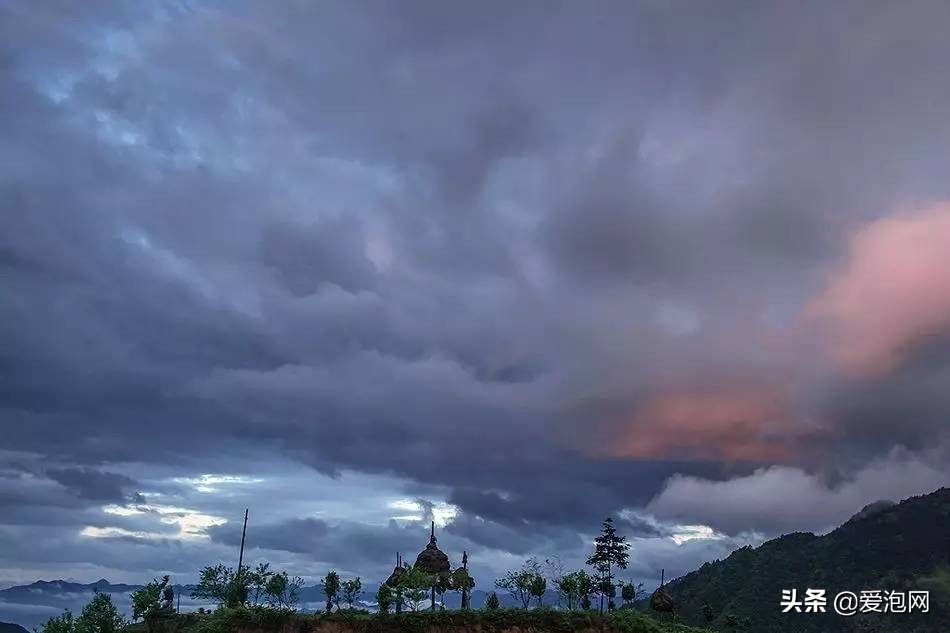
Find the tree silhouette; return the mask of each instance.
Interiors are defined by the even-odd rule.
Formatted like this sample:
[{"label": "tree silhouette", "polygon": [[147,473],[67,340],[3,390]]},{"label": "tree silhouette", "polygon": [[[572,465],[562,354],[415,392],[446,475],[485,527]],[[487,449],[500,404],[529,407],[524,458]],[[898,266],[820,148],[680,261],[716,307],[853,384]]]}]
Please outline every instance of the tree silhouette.
[{"label": "tree silhouette", "polygon": [[348,608],[352,608],[355,601],[357,601],[362,594],[362,585],[360,577],[355,578],[342,582],[342,589],[343,599],[347,604]]},{"label": "tree silhouette", "polygon": [[113,603],[110,594],[96,592],[92,600],[84,606],[80,615],[75,621],[75,633],[117,633],[125,627],[124,619]]},{"label": "tree silhouette", "polygon": [[378,610],[381,615],[384,615],[389,613],[393,605],[394,596],[393,591],[387,584],[384,583],[379,586],[376,596],[378,606]]},{"label": "tree silhouette", "polygon": [[544,576],[536,574],[532,580],[530,590],[531,595],[537,599],[538,607],[542,607],[542,599],[547,589],[547,582]]},{"label": "tree silhouette", "polygon": [[614,527],[612,518],[608,517],[603,523],[601,534],[595,538],[595,552],[587,559],[587,564],[592,566],[596,571],[598,575],[597,591],[600,596],[600,613],[604,612],[604,598],[609,596],[611,606],[613,602],[613,572],[614,568],[626,569],[629,557],[628,551],[630,547],[625,538],[617,533]]},{"label": "tree silhouette", "polygon": [[340,588],[340,582],[339,575],[334,571],[329,571],[323,580],[322,587],[327,599],[326,608],[327,613],[332,611],[333,604],[337,602],[337,598]]},{"label": "tree silhouette", "polygon": [[525,610],[529,608],[532,595],[532,588],[538,577],[544,578],[540,573],[540,566],[535,558],[527,559],[519,571],[508,571],[505,576],[495,581],[495,587],[506,590],[511,596],[520,602]]},{"label": "tree silhouette", "polygon": [[142,618],[148,631],[152,631],[154,623],[158,618],[171,616],[174,612],[172,604],[174,596],[174,590],[169,584],[170,579],[167,574],[160,580],[154,579],[142,587],[131,593],[131,601],[133,621]]}]

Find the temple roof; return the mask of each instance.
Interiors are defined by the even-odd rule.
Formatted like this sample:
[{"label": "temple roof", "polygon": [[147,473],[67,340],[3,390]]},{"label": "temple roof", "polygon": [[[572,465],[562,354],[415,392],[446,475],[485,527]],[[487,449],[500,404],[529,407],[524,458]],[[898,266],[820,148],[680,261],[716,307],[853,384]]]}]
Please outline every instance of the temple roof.
[{"label": "temple roof", "polygon": [[429,574],[436,575],[446,575],[450,572],[451,566],[447,555],[438,548],[434,530],[434,520],[431,525],[430,542],[423,551],[418,554],[415,564]]}]

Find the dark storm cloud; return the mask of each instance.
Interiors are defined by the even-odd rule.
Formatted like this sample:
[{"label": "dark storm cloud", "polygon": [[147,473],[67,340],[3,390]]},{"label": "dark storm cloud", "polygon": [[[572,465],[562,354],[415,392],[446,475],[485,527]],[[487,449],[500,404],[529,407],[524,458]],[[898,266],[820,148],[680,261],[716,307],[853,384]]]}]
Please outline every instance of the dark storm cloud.
[{"label": "dark storm cloud", "polygon": [[933,439],[945,431],[950,412],[950,394],[946,387],[950,378],[950,345],[944,337],[924,339],[910,350],[899,372],[867,380],[853,381],[826,395],[827,400],[821,402],[822,409],[839,421],[838,431],[844,441],[841,458],[859,459],[869,448],[895,442],[918,451],[935,447]]},{"label": "dark storm cloud", "polygon": [[562,552],[580,549],[584,544],[583,540],[576,530],[570,527],[546,525],[521,526],[523,529],[514,529],[503,524],[489,521],[465,512],[455,518],[447,527],[448,534],[461,536],[480,546],[522,556],[526,556],[540,552]]},{"label": "dark storm cloud", "polygon": [[87,467],[44,468],[32,463],[21,463],[9,469],[0,480],[0,507],[7,523],[16,524],[56,525],[76,521],[78,517],[83,517],[88,509],[106,503],[142,502],[142,498],[137,491],[137,483],[127,476]]},{"label": "dark storm cloud", "polygon": [[[318,553],[325,554],[333,550],[319,549],[325,547],[325,538],[330,529],[325,521],[311,518],[289,520],[280,524],[260,526],[252,530],[252,542],[255,547],[289,551],[299,553]],[[213,540],[229,545],[241,545],[241,527],[234,525],[213,528],[208,532]]]},{"label": "dark storm cloud", "polygon": [[264,265],[273,267],[290,292],[297,296],[313,295],[321,284],[333,284],[348,292],[355,292],[368,289],[374,284],[375,272],[370,261],[361,255],[365,240],[359,227],[346,226],[342,220],[325,227],[303,226],[286,223],[276,223],[266,228],[260,240],[261,260]]},{"label": "dark storm cloud", "polygon": [[[448,483],[456,485],[447,500],[474,515],[529,534],[550,526],[569,526],[582,531],[598,525],[607,512],[613,511],[618,498],[630,505],[641,505],[647,502],[658,487],[674,473],[687,472],[700,476],[716,476],[721,469],[715,464],[676,462],[651,462],[647,460],[631,464],[622,461],[608,462],[579,458],[575,455],[561,454],[551,467],[525,471],[517,466],[524,463],[519,460],[512,466],[493,465],[491,474],[480,480],[476,474],[470,475],[467,480],[490,488],[493,479],[508,492],[473,488],[449,479]],[[530,481],[517,481],[526,472],[534,473]]]},{"label": "dark storm cloud", "polygon": [[[280,551],[306,555],[306,560],[314,560],[346,571],[371,570],[381,579],[390,572],[397,551],[410,560],[427,542],[427,527],[418,524],[400,525],[393,521],[381,526],[352,522],[331,524],[319,519],[301,518],[268,525],[254,526],[247,542],[251,548],[267,551]],[[240,526],[225,525],[212,528],[208,531],[213,542],[239,547],[241,540]]]},{"label": "dark storm cloud", "polygon": [[[39,516],[60,515],[65,508],[84,508],[89,502],[73,494],[63,487],[56,484],[51,480],[38,478],[22,473],[0,479],[0,505],[4,510],[4,518],[11,522],[24,515]],[[75,517],[69,517],[71,522]]]},{"label": "dark storm cloud", "polygon": [[688,260],[696,254],[694,245],[682,243],[680,249],[672,246],[684,240],[699,241],[685,229],[663,204],[652,195],[644,182],[638,154],[643,136],[636,132],[623,132],[619,138],[610,140],[604,154],[585,174],[583,169],[566,198],[546,219],[541,232],[550,250],[553,262],[567,272],[581,273],[586,280],[598,280],[661,281],[673,278],[681,267],[689,267]]},{"label": "dark storm cloud", "polygon": [[[686,521],[705,515],[664,484],[674,475],[740,486],[771,458],[753,451],[738,463],[720,463],[723,452],[684,462],[672,459],[692,428],[727,426],[715,448],[739,435],[785,433],[796,450],[784,459],[815,471],[836,471],[833,456],[852,452],[844,479],[901,443],[917,450],[934,445],[944,434],[943,364],[905,365],[874,381],[843,378],[801,352],[812,348],[785,332],[842,259],[846,239],[870,220],[950,196],[942,168],[950,159],[944,74],[950,11],[941,3],[918,3],[911,9],[861,3],[808,3],[768,9],[741,4],[607,3],[597,7],[535,3],[448,6],[443,3],[201,6],[115,2],[84,9],[24,2],[0,8],[0,165],[0,413],[5,448],[56,460],[48,474],[72,491],[72,502],[124,502],[137,486],[114,472],[116,463],[172,464],[190,474],[234,461],[245,472],[264,459],[286,458],[328,473],[355,470],[411,479],[421,486],[443,486],[462,514],[448,529],[483,547],[527,554],[529,533],[565,549],[606,515],[661,497],[667,515]],[[358,557],[348,538],[315,519],[269,525],[260,535],[273,549],[315,555],[327,541]],[[671,431],[640,419],[659,395],[712,417],[689,426],[669,405]],[[788,420],[731,420],[777,384],[789,386],[776,407]],[[382,557],[401,541],[401,527],[364,535]],[[742,509],[711,519],[741,532]],[[230,525],[214,528],[215,539],[231,544]],[[798,527],[782,513],[769,529]],[[652,537],[650,524],[624,526]],[[107,527],[77,515],[77,524]]]},{"label": "dark storm cloud", "polygon": [[[93,501],[117,502],[127,500],[127,491],[135,486],[135,482],[128,477],[114,473],[98,471],[90,468],[79,467],[73,468],[50,469],[45,472],[50,478],[65,487],[71,492],[81,498]],[[141,500],[140,494],[137,500]]]}]

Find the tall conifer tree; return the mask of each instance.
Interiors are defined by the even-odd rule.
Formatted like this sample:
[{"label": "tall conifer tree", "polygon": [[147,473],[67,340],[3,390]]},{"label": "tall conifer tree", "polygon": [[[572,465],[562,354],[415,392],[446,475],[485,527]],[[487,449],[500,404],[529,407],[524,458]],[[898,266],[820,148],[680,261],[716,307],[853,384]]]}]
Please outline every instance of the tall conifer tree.
[{"label": "tall conifer tree", "polygon": [[625,537],[616,533],[612,518],[608,517],[604,521],[601,534],[595,538],[595,552],[587,559],[587,564],[592,566],[596,570],[598,578],[598,585],[597,590],[600,596],[600,613],[604,611],[604,596],[609,596],[612,603],[614,593],[610,591],[614,577],[613,572],[615,568],[626,569],[628,565],[630,544],[626,542]]}]

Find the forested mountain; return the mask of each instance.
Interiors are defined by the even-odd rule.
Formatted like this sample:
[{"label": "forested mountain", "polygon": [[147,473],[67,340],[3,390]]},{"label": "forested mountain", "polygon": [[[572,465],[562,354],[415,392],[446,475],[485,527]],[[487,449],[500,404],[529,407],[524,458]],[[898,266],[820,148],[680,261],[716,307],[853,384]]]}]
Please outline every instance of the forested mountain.
[{"label": "forested mountain", "polygon": [[[757,548],[748,547],[737,550],[726,559],[704,564],[700,569],[667,584],[677,604],[677,615],[687,623],[701,624],[719,629],[782,633],[886,632],[914,633],[950,631],[950,489],[944,488],[928,495],[910,498],[899,504],[873,504],[824,537],[808,533],[792,533],[770,541]],[[848,591],[856,593],[875,590],[886,592],[929,591],[929,612],[911,614],[860,612],[850,617],[835,614],[832,602],[839,592]],[[796,589],[800,600],[807,589],[826,589],[827,613],[782,613],[782,590]]]}]

